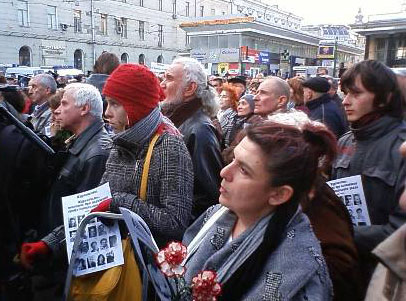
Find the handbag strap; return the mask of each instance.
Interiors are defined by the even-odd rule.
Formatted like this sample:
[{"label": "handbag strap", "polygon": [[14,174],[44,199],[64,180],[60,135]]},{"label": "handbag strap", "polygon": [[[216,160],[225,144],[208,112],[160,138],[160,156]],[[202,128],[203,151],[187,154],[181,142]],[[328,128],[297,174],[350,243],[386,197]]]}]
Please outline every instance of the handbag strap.
[{"label": "handbag strap", "polygon": [[142,174],[140,190],[140,199],[144,201],[146,201],[147,189],[148,177],[150,165],[150,161],[152,156],[153,149],[156,142],[160,135],[159,133],[155,133],[155,134],[150,142],[146,156],[143,166],[143,170]]}]

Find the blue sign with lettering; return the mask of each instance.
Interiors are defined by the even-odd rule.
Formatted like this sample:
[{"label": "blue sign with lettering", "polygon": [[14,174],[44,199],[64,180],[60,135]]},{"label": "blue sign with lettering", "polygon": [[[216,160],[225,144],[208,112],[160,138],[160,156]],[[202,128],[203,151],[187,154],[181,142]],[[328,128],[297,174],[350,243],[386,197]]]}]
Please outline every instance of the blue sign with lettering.
[{"label": "blue sign with lettering", "polygon": [[260,51],[259,54],[259,63],[262,64],[269,64],[270,62],[270,53],[265,51]]}]

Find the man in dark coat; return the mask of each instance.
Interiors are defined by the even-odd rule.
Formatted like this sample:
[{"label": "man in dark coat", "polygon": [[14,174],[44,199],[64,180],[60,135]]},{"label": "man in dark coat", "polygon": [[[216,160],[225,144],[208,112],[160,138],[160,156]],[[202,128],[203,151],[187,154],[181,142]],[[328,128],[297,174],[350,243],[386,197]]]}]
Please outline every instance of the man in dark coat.
[{"label": "man in dark coat", "polygon": [[[109,153],[107,147],[111,140],[104,128],[104,124],[102,120],[102,102],[100,93],[96,88],[88,84],[76,83],[67,86],[59,107],[55,110],[56,120],[60,122],[61,127],[74,133],[67,143],[67,159],[52,186],[46,201],[42,209],[42,235],[47,234],[56,227],[63,224],[62,204],[61,197],[71,195],[97,187],[103,174]],[[22,244],[21,261],[24,266],[31,267],[39,258],[44,257],[51,252],[49,245],[54,244],[56,239],[60,243],[65,238],[64,231],[59,231],[60,236],[48,235],[38,242]],[[56,280],[56,286],[62,284],[64,280],[66,261],[62,261],[52,265],[47,269],[48,279]]]},{"label": "man in dark coat", "polygon": [[166,98],[162,108],[163,113],[178,127],[184,138],[185,143],[191,156],[194,170],[194,193],[192,214],[194,220],[209,207],[214,204],[218,203],[220,179],[220,172],[223,166],[219,141],[216,135],[216,130],[210,119],[216,115],[218,108],[215,97],[216,93],[213,87],[209,86],[207,82],[207,77],[201,65],[197,60],[189,58],[174,59],[172,64],[165,73],[165,80],[160,84],[165,94]]},{"label": "man in dark coat", "polygon": [[337,139],[341,137],[346,131],[346,122],[342,111],[331,98],[328,93],[330,86],[327,79],[322,77],[314,77],[306,80],[303,84],[305,106],[310,110],[309,117],[313,120],[319,121],[323,123],[336,135]]}]

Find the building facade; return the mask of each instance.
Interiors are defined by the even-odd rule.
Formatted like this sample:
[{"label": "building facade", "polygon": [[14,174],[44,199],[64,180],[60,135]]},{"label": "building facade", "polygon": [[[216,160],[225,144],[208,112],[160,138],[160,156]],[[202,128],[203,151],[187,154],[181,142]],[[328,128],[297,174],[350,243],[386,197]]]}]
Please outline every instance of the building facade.
[{"label": "building facade", "polygon": [[[321,60],[317,60],[317,53],[321,37],[317,34],[312,34],[302,30],[302,18],[291,13],[280,10],[277,6],[271,6],[259,1],[245,0],[234,0],[230,7],[229,14],[211,17],[199,18],[181,23],[180,27],[187,31],[191,55],[207,65],[208,72],[222,74],[226,73],[233,75],[240,73],[253,76],[260,72],[267,74],[278,74],[282,76],[292,75],[293,67],[299,65],[321,65]],[[338,42],[337,59],[340,64],[349,61],[355,61],[357,56],[362,54],[363,49],[352,45]]]},{"label": "building facade", "polygon": [[114,52],[123,62],[142,63],[148,65],[152,62],[169,63],[177,54],[187,52],[186,39],[186,33],[179,28],[178,24],[192,17],[204,16],[226,13],[228,9],[227,1],[213,0],[204,2],[191,0],[187,1],[183,0],[57,0],[53,1],[39,0],[12,0],[0,2],[0,17],[3,25],[0,30],[0,46],[2,50],[0,56],[0,64],[15,64],[33,66],[71,65],[84,71],[92,70],[95,59],[104,51]]},{"label": "building facade", "polygon": [[365,21],[360,11],[356,18],[356,22],[350,25],[352,29],[366,38],[365,49],[365,59],[373,59],[381,61],[390,67],[406,67],[406,5],[404,1],[399,12],[393,13],[374,15],[369,15]]}]

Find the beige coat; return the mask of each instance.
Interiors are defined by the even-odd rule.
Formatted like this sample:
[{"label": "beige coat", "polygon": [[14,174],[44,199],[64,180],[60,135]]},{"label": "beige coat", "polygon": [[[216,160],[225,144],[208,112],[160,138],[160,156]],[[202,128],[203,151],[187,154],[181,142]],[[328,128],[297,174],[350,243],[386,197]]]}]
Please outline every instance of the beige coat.
[{"label": "beige coat", "polygon": [[370,301],[382,301],[380,300],[402,301],[406,300],[406,224],[401,227],[385,240],[376,247],[373,252],[379,259],[380,261],[374,273],[369,286],[365,300]]}]

